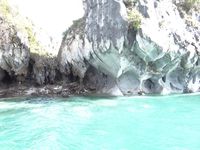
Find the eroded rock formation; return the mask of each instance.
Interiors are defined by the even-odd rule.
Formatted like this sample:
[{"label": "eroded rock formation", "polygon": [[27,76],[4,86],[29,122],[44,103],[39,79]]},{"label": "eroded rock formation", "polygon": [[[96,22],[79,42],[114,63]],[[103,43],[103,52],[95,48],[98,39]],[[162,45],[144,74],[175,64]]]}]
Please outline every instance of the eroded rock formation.
[{"label": "eroded rock formation", "polygon": [[46,34],[43,30],[34,25],[29,19],[22,16],[14,9],[9,4],[7,0],[2,0],[4,1],[0,1],[0,86],[3,81],[5,84],[12,83],[29,83],[30,85],[34,84],[43,85],[48,83],[52,84],[56,81],[56,77],[58,70],[56,58],[57,53],[55,53],[55,49],[56,45],[53,39]]},{"label": "eroded rock formation", "polygon": [[[64,95],[86,93],[117,95],[151,94],[170,93],[197,92],[200,90],[200,58],[199,54],[200,50],[200,14],[197,9],[198,5],[193,10],[185,9],[184,1],[168,0],[151,0],[153,1],[139,0],[83,0],[85,14],[83,18],[76,20],[72,26],[66,31],[57,58],[53,52],[55,48],[51,38],[46,35],[44,37],[42,31],[38,30],[28,21],[24,24],[10,20],[8,16],[10,12],[3,11],[4,15],[0,14],[0,85],[7,85],[7,82],[16,83],[3,91],[2,93],[0,88],[0,96],[9,95],[15,91],[15,86],[24,93],[46,95],[50,93],[54,95]],[[7,89],[11,89],[9,93]]]},{"label": "eroded rock formation", "polygon": [[0,17],[0,62],[0,79],[2,80],[6,71],[10,76],[18,75],[22,75],[26,76],[27,74],[27,70],[29,63],[30,53],[27,41],[27,37],[21,35],[14,26],[11,25],[2,18]]},{"label": "eroded rock formation", "polygon": [[[135,1],[117,0],[88,0],[83,2],[85,7],[85,16],[76,22],[68,31],[63,40],[58,57],[60,65],[60,69],[67,74],[72,73],[80,78],[87,87],[95,89],[101,93],[130,95],[140,93],[170,93],[197,92],[200,88],[200,77],[199,62],[200,43],[199,39],[200,35],[200,19],[199,13],[193,11],[192,15],[183,16],[183,9],[176,7],[179,5],[173,1],[155,0],[150,1],[142,0]],[[139,19],[133,17],[141,17],[141,22],[135,22]],[[132,14],[132,12],[139,12],[139,15]],[[191,20],[187,17],[192,18]]]}]

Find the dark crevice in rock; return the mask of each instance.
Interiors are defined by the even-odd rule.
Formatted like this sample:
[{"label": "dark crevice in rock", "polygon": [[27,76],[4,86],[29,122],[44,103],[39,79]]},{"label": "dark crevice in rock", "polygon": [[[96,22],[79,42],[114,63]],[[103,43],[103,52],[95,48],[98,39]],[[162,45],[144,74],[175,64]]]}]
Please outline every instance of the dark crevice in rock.
[{"label": "dark crevice in rock", "polygon": [[166,80],[166,76],[163,76],[162,79],[162,80],[165,84]]},{"label": "dark crevice in rock", "polygon": [[[139,8],[139,13],[140,11],[145,18],[150,18],[149,14],[148,13],[148,8],[149,7],[145,6],[140,5]],[[155,9],[156,7],[155,6],[157,5],[154,5]],[[154,4],[155,4],[155,3],[154,2]],[[156,2],[156,4],[157,4],[157,3]]]},{"label": "dark crevice in rock", "polygon": [[90,66],[85,74],[85,76],[83,80],[83,85],[84,83],[85,88],[93,91],[100,91],[107,86],[109,86],[109,84],[113,84],[112,77],[111,77],[96,69],[95,67],[91,66]]},{"label": "dark crevice in rock", "polygon": [[12,83],[13,79],[9,74],[8,72],[4,71],[5,73],[5,75],[1,81],[3,84],[7,84],[8,85]]},{"label": "dark crevice in rock", "polygon": [[148,79],[143,82],[143,87],[144,85],[143,91],[146,93],[154,93],[152,94],[160,93],[161,92],[163,88],[158,82],[159,79],[150,78]]},{"label": "dark crevice in rock", "polygon": [[155,88],[155,84],[153,83],[151,79],[147,79],[144,83],[144,87],[148,89],[150,91],[151,91]]},{"label": "dark crevice in rock", "polygon": [[133,46],[133,45],[136,40],[137,29],[136,31],[133,27],[132,29],[132,25],[131,28],[129,25],[127,36],[128,44],[127,42],[128,48],[134,47]]}]

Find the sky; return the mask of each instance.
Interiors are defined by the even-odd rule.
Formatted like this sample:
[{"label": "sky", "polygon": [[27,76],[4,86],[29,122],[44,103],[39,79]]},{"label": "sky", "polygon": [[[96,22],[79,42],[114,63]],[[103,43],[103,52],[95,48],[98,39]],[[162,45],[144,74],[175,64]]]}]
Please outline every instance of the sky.
[{"label": "sky", "polygon": [[21,14],[25,16],[30,18],[36,25],[42,28],[50,34],[51,36],[56,37],[61,37],[63,32],[72,24],[72,21],[77,19],[83,16],[83,11],[82,0],[9,0],[10,2],[16,6]]}]

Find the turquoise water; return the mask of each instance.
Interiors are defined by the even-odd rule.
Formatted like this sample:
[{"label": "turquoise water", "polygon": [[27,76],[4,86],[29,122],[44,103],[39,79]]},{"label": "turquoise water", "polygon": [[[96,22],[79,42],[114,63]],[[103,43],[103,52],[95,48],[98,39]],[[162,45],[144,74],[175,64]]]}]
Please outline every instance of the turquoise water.
[{"label": "turquoise water", "polygon": [[73,97],[68,100],[64,99],[47,99],[43,98],[29,99],[20,99],[0,100],[0,150],[200,150],[200,95],[176,95],[172,96],[139,97],[121,97],[117,98],[113,97],[108,98],[80,97]]}]

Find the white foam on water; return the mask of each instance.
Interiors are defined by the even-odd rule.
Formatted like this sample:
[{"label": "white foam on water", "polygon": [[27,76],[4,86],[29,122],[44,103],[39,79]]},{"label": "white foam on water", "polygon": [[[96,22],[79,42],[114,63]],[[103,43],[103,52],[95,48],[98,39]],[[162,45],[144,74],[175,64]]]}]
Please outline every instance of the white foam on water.
[{"label": "white foam on water", "polygon": [[107,100],[100,100],[95,102],[95,105],[96,103],[99,107],[100,106],[113,107],[118,105],[118,101],[113,100],[109,100],[105,99]]},{"label": "white foam on water", "polygon": [[73,110],[74,114],[75,114],[79,117],[83,119],[89,119],[92,115],[92,114],[88,108],[84,106],[76,106],[78,107],[74,107]]}]

